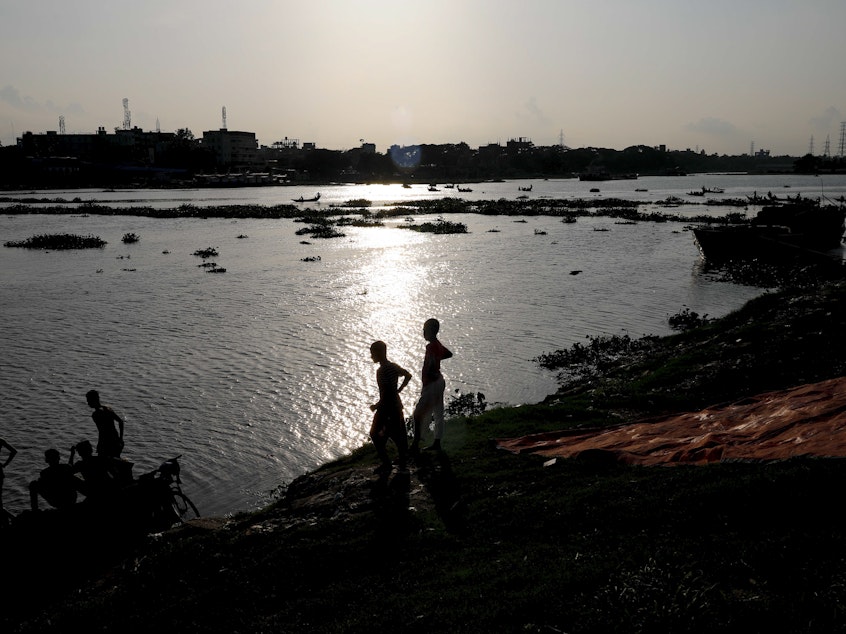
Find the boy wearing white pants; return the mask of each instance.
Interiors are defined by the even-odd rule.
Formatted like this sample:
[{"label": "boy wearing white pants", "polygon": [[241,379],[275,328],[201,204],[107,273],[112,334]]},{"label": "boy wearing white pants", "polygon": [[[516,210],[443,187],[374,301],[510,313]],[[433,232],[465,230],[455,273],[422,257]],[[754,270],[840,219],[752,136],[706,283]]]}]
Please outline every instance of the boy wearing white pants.
[{"label": "boy wearing white pants", "polygon": [[440,324],[437,319],[430,319],[425,322],[423,331],[424,337],[428,342],[426,348],[421,376],[422,387],[421,394],[413,412],[414,434],[410,450],[414,452],[418,451],[424,420],[428,423],[430,417],[434,418],[434,443],[426,449],[440,450],[444,424],[444,403],[445,381],[440,369],[440,362],[453,356],[452,352],[443,345],[437,338]]}]

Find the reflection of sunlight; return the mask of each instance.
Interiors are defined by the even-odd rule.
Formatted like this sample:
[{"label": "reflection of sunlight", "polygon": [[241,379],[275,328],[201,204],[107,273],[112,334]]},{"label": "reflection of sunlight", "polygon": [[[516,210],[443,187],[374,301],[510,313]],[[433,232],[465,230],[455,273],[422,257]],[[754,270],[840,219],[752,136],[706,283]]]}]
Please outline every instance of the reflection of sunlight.
[{"label": "reflection of sunlight", "polygon": [[363,294],[358,295],[359,302],[355,314],[358,324],[354,331],[360,333],[366,338],[384,339],[389,347],[389,359],[393,354],[398,362],[407,357],[419,342],[424,312],[431,283],[431,274],[427,248],[420,246],[430,240],[429,236],[403,229],[383,228],[362,232],[356,243],[367,250],[359,274],[365,289]]},{"label": "reflection of sunlight", "polygon": [[[316,324],[317,332],[303,326],[295,337],[308,341],[307,348],[320,351],[314,359],[313,374],[290,389],[297,412],[292,427],[305,430],[299,443],[320,446],[316,452],[328,458],[336,456],[339,450],[351,451],[366,441],[372,414],[368,407],[379,398],[375,378],[376,366],[369,355],[369,346],[376,338],[386,342],[390,359],[416,374],[423,355],[422,323],[428,315],[426,311],[430,295],[433,255],[428,245],[432,240],[431,236],[407,230],[387,226],[375,228],[349,228],[350,242],[343,245],[349,252],[347,264],[330,283],[334,293],[340,293],[341,302],[329,300],[332,313],[323,320],[323,311],[316,307],[307,322]],[[402,395],[406,409],[413,407],[419,382]],[[330,399],[314,399],[314,394],[332,395]]]},{"label": "reflection of sunlight", "polygon": [[367,249],[376,249],[394,247],[402,247],[414,245],[419,243],[425,239],[422,235],[411,230],[386,227],[367,229],[356,235],[356,244],[362,248]]},{"label": "reflection of sunlight", "polygon": [[417,295],[421,286],[420,276],[422,272],[419,263],[409,257],[406,247],[417,239],[417,234],[407,230],[382,228],[363,233],[359,242],[360,246],[368,249],[373,256],[362,271],[368,284],[369,300],[381,306],[373,306],[378,310],[382,308],[392,312],[393,307],[401,307]]}]

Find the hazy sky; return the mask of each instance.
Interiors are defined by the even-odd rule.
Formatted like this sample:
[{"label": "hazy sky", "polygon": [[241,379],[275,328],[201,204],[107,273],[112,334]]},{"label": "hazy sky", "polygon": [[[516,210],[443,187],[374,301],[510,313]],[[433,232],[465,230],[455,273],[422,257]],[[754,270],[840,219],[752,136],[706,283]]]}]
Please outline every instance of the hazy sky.
[{"label": "hazy sky", "polygon": [[565,145],[621,148],[641,144],[733,154],[768,148],[773,154],[806,154],[813,134],[816,154],[822,154],[828,135],[832,155],[840,153],[840,123],[846,120],[846,0],[300,0],[0,0],[0,144],[9,145],[24,132],[56,130],[63,115],[67,133],[93,133],[101,125],[111,132],[124,123],[123,98],[128,98],[132,124],[147,130],[189,128],[197,135],[222,126],[222,107],[226,108],[228,129],[253,131],[264,146],[288,136],[334,150],[357,147],[364,138],[382,152],[392,144],[467,142],[473,147],[524,136],[540,146],[557,144],[563,131]]}]

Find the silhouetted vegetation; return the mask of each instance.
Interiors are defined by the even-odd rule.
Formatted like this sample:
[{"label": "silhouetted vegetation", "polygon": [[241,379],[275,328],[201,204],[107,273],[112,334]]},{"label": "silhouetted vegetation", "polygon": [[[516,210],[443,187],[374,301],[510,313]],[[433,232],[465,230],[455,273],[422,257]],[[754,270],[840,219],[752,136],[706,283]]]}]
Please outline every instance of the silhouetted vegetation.
[{"label": "silhouetted vegetation", "polygon": [[668,318],[668,323],[671,329],[679,331],[686,330],[704,325],[708,322],[708,314],[701,316],[696,311],[692,311],[686,307]]},{"label": "silhouetted vegetation", "polygon": [[44,234],[35,236],[19,241],[8,241],[3,244],[7,247],[18,247],[32,249],[44,249],[57,250],[99,248],[104,247],[107,243],[99,237],[89,235],[85,236],[70,234]]},{"label": "silhouetted vegetation", "polygon": [[445,412],[448,417],[456,417],[460,416],[467,417],[472,417],[480,415],[486,411],[488,403],[485,396],[482,392],[472,393],[462,393],[459,389],[455,389],[455,395],[450,395],[450,398],[446,405]]},{"label": "silhouetted vegetation", "polygon": [[307,221],[312,223],[308,226],[297,230],[295,235],[310,235],[315,238],[327,239],[344,237],[345,235],[342,231],[338,230],[330,219],[325,217],[311,217],[300,221]]},{"label": "silhouetted vegetation", "polygon": [[407,223],[401,227],[420,232],[440,234],[448,234],[467,233],[467,227],[464,223],[449,221],[439,217],[436,221],[432,222],[428,221],[420,224]]}]

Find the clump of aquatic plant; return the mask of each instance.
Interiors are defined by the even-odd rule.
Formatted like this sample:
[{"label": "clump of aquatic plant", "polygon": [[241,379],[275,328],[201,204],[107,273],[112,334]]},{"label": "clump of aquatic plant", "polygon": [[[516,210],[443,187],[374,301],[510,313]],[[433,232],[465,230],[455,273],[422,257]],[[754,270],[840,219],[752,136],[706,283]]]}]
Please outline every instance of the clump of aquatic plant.
[{"label": "clump of aquatic plant", "polygon": [[194,252],[193,255],[206,259],[212,257],[217,257],[218,253],[217,249],[213,247],[209,247],[204,249],[199,249]]},{"label": "clump of aquatic plant", "polygon": [[676,331],[684,331],[704,325],[709,322],[707,314],[701,316],[696,312],[686,307],[674,315],[669,316],[668,321],[670,328]]},{"label": "clump of aquatic plant", "polygon": [[44,234],[31,237],[25,240],[4,242],[4,246],[37,249],[65,250],[70,249],[103,248],[107,242],[100,238],[92,235],[84,236],[69,234]]},{"label": "clump of aquatic plant", "polygon": [[467,227],[464,223],[448,221],[441,217],[434,222],[426,222],[419,224],[408,224],[402,227],[421,232],[440,234],[450,234],[467,233]]},{"label": "clump of aquatic plant", "polygon": [[466,213],[469,209],[467,202],[461,199],[451,198],[442,198],[440,199],[433,199],[421,200],[404,203],[407,206],[415,208],[419,213],[435,214]]},{"label": "clump of aquatic plant", "polygon": [[345,217],[338,220],[337,224],[340,226],[367,227],[381,227],[385,225],[382,221],[369,216],[364,216],[360,217]]},{"label": "clump of aquatic plant", "polygon": [[122,238],[122,242],[126,244],[135,243],[139,241],[140,237],[134,233],[130,232],[124,234]]},{"label": "clump of aquatic plant", "polygon": [[487,407],[486,397],[482,392],[472,393],[462,393],[459,389],[455,389],[455,394],[448,403],[445,410],[448,417],[453,417],[460,416],[471,417],[480,415],[484,413]]},{"label": "clump of aquatic plant", "polygon": [[410,213],[417,212],[406,206],[398,206],[400,207],[382,208],[375,212],[376,218],[394,218],[402,216],[406,216]]},{"label": "clump of aquatic plant", "polygon": [[568,349],[561,349],[551,353],[545,353],[534,359],[544,369],[558,371],[559,381],[590,379],[617,365],[620,359],[651,348],[658,338],[654,336],[646,336],[635,340],[627,334],[621,335],[587,336],[588,344],[577,342]]},{"label": "clump of aquatic plant", "polygon": [[302,228],[296,231],[296,235],[310,235],[315,238],[334,238],[343,237],[346,235],[337,229],[328,219],[317,219],[315,222],[307,227]]},{"label": "clump of aquatic plant", "polygon": [[365,199],[361,198],[359,199],[355,199],[349,200],[344,202],[342,206],[350,208],[357,208],[368,207],[372,206],[372,201]]}]

